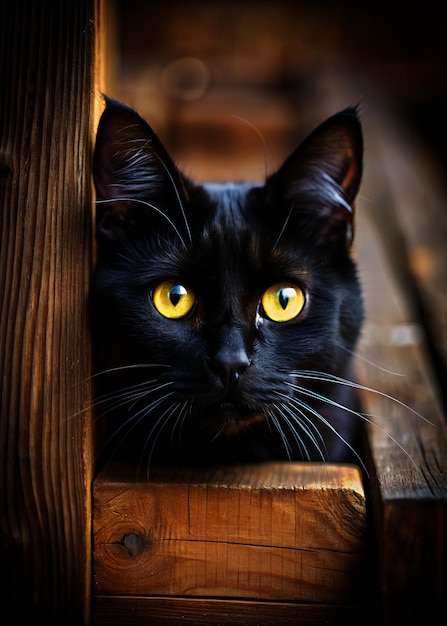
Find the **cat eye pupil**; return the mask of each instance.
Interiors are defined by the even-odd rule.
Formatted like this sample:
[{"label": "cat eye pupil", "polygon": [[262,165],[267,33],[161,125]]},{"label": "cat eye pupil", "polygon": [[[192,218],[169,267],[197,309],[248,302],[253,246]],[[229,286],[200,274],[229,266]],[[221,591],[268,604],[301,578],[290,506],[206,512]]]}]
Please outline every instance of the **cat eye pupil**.
[{"label": "cat eye pupil", "polygon": [[177,306],[182,296],[182,295],[186,295],[187,292],[185,288],[181,285],[176,285],[170,290],[169,294],[169,298],[174,307]]},{"label": "cat eye pupil", "polygon": [[294,298],[296,293],[294,289],[290,288],[283,288],[285,289],[280,289],[278,292],[278,300],[283,310],[286,310],[288,304],[290,299]]}]

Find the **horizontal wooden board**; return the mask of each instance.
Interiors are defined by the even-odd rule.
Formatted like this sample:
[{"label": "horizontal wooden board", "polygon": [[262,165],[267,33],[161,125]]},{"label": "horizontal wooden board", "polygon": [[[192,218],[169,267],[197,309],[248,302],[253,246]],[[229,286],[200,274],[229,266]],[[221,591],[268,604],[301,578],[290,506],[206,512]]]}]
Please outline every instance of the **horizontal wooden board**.
[{"label": "horizontal wooden board", "polygon": [[360,473],[358,467],[302,463],[272,463],[267,464],[192,470],[181,468],[152,468],[149,482],[136,481],[132,468],[111,467],[97,478],[94,487],[94,554],[95,592],[99,594],[191,596],[230,598],[246,598],[343,604],[355,603],[363,585],[366,547],[366,504]]},{"label": "horizontal wooden board", "polygon": [[[187,598],[102,596],[96,596],[94,608],[96,626],[110,625],[131,626],[176,626],[180,625],[197,626],[295,626],[299,625],[304,626],[357,626],[365,623],[365,610],[364,606],[326,605],[291,603]],[[368,618],[374,619],[374,605],[368,608]]]}]

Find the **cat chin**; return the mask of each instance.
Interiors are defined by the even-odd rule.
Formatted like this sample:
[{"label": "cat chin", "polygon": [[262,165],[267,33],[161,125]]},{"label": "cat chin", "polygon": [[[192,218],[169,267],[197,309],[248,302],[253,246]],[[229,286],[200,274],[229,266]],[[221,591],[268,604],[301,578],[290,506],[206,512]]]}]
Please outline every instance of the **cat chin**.
[{"label": "cat chin", "polygon": [[234,405],[228,404],[222,404],[219,408],[221,426],[220,430],[221,434],[231,437],[238,434],[244,430],[262,422],[265,422],[266,418],[264,413],[255,411],[248,409],[235,408]]}]

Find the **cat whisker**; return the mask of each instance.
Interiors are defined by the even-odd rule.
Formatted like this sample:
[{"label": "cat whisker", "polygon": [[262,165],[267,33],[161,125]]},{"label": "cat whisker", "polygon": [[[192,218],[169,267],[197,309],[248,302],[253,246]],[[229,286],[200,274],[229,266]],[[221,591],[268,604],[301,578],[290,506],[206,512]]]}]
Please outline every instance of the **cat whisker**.
[{"label": "cat whisker", "polygon": [[405,377],[405,373],[399,372],[392,370],[380,365],[376,362],[368,358],[361,354],[360,354],[358,350],[354,351],[350,349],[346,346],[339,342],[338,341],[337,346],[352,356],[358,359],[384,373],[393,375],[394,376]]},{"label": "cat whisker", "polygon": [[179,412],[172,429],[171,438],[171,444],[173,441],[174,433],[178,426],[178,435],[179,443],[181,440],[181,435],[183,427],[184,422],[187,416],[188,412],[191,413],[192,405],[192,400],[184,402],[183,401],[183,405]]},{"label": "cat whisker", "polygon": [[[301,431],[307,436],[318,453],[321,457],[323,462],[325,461],[325,457],[318,443],[316,436],[314,435],[309,427],[313,429],[324,447],[324,441],[315,424],[307,418],[303,411],[298,406],[298,411],[301,417],[294,412],[288,403],[281,403],[281,405],[276,407],[281,416],[287,425],[302,454],[310,461],[310,454],[302,438],[292,422],[294,422],[298,425],[300,431]],[[286,416],[285,413],[286,411],[292,420],[292,421]]]},{"label": "cat whisker", "polygon": [[[411,462],[415,465],[414,461],[411,456],[399,442],[389,433],[383,428],[374,422],[370,417],[351,408],[343,405],[328,397],[303,387],[291,383],[287,383],[296,391],[301,394],[343,410],[354,415],[383,433],[389,439],[406,455]],[[357,458],[359,458],[358,454],[355,451],[334,428],[328,421],[315,411],[312,410],[313,414],[318,415],[321,420],[350,448]],[[291,400],[299,401],[294,396]],[[307,408],[311,411],[311,406]]]},{"label": "cat whisker", "polygon": [[245,124],[252,130],[253,130],[262,143],[264,153],[264,157],[265,179],[268,176],[270,168],[269,169],[267,143],[264,136],[261,132],[252,122],[245,118],[239,116],[235,114],[230,114],[229,118],[230,117],[236,120]]},{"label": "cat whisker", "polygon": [[157,391],[157,393],[164,388],[173,384],[171,380],[167,382],[162,384],[157,384],[154,388],[146,390],[142,392],[141,391],[139,395],[132,399],[133,401],[131,405],[129,405],[128,410],[129,411],[133,410],[138,401],[147,396],[155,391]]},{"label": "cat whisker", "polygon": [[188,235],[190,243],[192,243],[192,237],[190,228],[187,219],[186,214],[182,200],[176,184],[172,175],[169,169],[165,163],[157,153],[154,153],[157,158],[165,170],[171,182],[176,195],[177,199],[182,215]]},{"label": "cat whisker", "polygon": [[288,459],[290,462],[292,459],[292,449],[290,444],[282,428],[278,418],[277,418],[272,409],[267,409],[266,407],[265,411],[266,415],[269,419],[269,423],[273,424],[281,439]]},{"label": "cat whisker", "polygon": [[276,249],[283,234],[284,233],[291,216],[295,205],[295,203],[293,202],[288,213],[284,223],[272,249],[273,252]]},{"label": "cat whisker", "polygon": [[[149,481],[149,470],[153,454],[158,440],[164,428],[165,428],[177,409],[181,404],[180,402],[176,402],[165,409],[159,416],[146,437],[146,441],[141,451],[139,468],[141,466],[142,460],[147,449],[149,442],[153,439],[147,462],[147,478]],[[172,440],[172,435],[174,428],[171,431],[171,442]]]},{"label": "cat whisker", "polygon": [[[102,404],[105,404],[109,407],[113,408],[117,406],[122,406],[131,401],[133,405],[139,398],[143,397],[168,385],[173,384],[170,382],[162,383],[157,379],[145,381],[119,389],[115,392],[107,393],[97,397],[95,403],[90,408],[94,408]],[[113,401],[119,401],[124,400],[117,405]]]},{"label": "cat whisker", "polygon": [[[321,435],[316,424],[306,416],[303,410],[304,402],[301,407],[297,402],[294,408],[298,411],[299,415],[293,411],[291,406],[287,404],[282,405],[287,409],[288,413],[293,420],[311,441],[323,461],[327,458],[322,451],[315,435],[313,434],[311,429],[314,430],[326,452],[326,448],[323,437]],[[304,446],[306,454],[308,460],[310,460],[310,456],[306,446]],[[293,427],[289,420],[287,420],[291,429]]]},{"label": "cat whisker", "polygon": [[115,202],[123,202],[121,201],[134,202],[143,205],[153,210],[160,215],[167,221],[174,231],[180,240],[184,248],[187,249],[187,246],[180,232],[177,228],[174,223],[165,212],[164,212],[153,204],[143,200],[137,198],[127,197],[121,197],[117,198],[113,198],[105,200],[97,200],[95,204],[107,204]]},{"label": "cat whisker", "polygon": [[112,399],[116,396],[129,392],[136,391],[140,389],[149,389],[151,385],[156,385],[157,387],[160,382],[159,379],[149,379],[151,380],[146,380],[118,389],[115,391],[107,393],[97,397],[97,402],[105,400],[108,398]]},{"label": "cat whisker", "polygon": [[[174,392],[170,392],[160,397],[158,397],[149,404],[145,406],[141,409],[134,413],[123,423],[119,427],[115,432],[115,433],[121,430],[125,426],[131,422],[135,422],[135,426],[140,420],[141,415],[145,416],[149,412],[156,408],[165,400],[169,397],[173,395]],[[145,394],[141,394],[140,397],[133,402],[133,408],[137,402],[146,396],[153,392],[158,391],[158,387],[150,390]],[[122,404],[112,407],[114,409],[118,408],[125,403],[120,403]]]},{"label": "cat whisker", "polygon": [[128,407],[126,411],[130,412],[137,402],[148,395],[149,391],[145,390],[136,393],[135,390],[129,390],[118,393],[109,395],[99,400],[95,403],[95,406],[105,405],[105,411],[96,417],[97,420],[111,411],[115,411],[122,407]]},{"label": "cat whisker", "polygon": [[[112,458],[124,441],[149,413],[158,407],[175,393],[173,391],[158,398],[135,413],[121,423],[108,438],[104,443],[101,449],[100,453],[109,446],[112,441],[120,435],[122,435],[113,450],[108,457]],[[160,417],[149,433],[149,438],[162,418]]]},{"label": "cat whisker", "polygon": [[159,368],[163,367],[166,368],[170,368],[171,366],[166,364],[150,363],[146,364],[145,363],[141,364],[133,364],[115,367],[97,372],[94,374],[86,378],[78,384],[82,384],[86,382],[102,376],[119,372],[122,372],[127,370],[151,368]]},{"label": "cat whisker", "polygon": [[[290,416],[298,423],[312,443],[323,461],[327,461],[327,447],[324,438],[320,432],[316,423],[306,415],[306,410],[309,411],[319,419],[322,417],[314,408],[309,406],[301,400],[295,399],[292,407],[288,402],[286,405]],[[300,419],[295,412],[294,409],[298,411],[301,417]],[[313,429],[315,434],[311,433]]]},{"label": "cat whisker", "polygon": [[97,421],[110,410],[118,408],[127,404],[129,400],[132,401],[149,393],[158,389],[160,383],[157,379],[145,381],[119,389],[111,393],[107,393],[96,397],[94,402],[81,410],[71,415],[66,419],[73,419],[94,409],[102,405],[106,407],[105,411],[99,415],[95,415],[95,421]]},{"label": "cat whisker", "polygon": [[212,443],[216,441],[217,439],[223,435],[224,435],[225,429],[225,425],[222,423],[218,429],[216,429],[215,433],[210,439],[210,443]]},{"label": "cat whisker", "polygon": [[[304,370],[302,371],[294,372],[291,374],[295,377],[325,382],[342,385],[371,393],[389,400],[407,410],[425,422],[433,426],[435,425],[428,419],[414,409],[397,398],[391,395],[374,388],[331,374],[322,372],[315,372],[311,370]],[[286,383],[290,385],[294,383]]]},{"label": "cat whisker", "polygon": [[[337,430],[323,415],[314,408],[295,396],[289,397],[285,394],[280,394],[298,409],[309,423],[316,427],[313,421],[302,413],[302,410],[307,411],[330,430],[353,454],[368,476],[368,472],[366,466],[358,453],[355,449]],[[297,391],[311,397],[317,396],[319,401],[332,405],[355,414],[363,419],[362,415],[326,397],[319,394],[311,395],[306,388],[298,388]],[[321,454],[321,448],[316,446],[317,451]],[[323,459],[325,458],[323,454]]]}]

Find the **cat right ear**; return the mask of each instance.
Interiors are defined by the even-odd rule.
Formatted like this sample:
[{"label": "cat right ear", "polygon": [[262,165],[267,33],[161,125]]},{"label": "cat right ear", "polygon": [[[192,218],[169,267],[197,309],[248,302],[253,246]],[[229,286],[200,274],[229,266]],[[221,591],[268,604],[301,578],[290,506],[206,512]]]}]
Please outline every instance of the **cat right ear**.
[{"label": "cat right ear", "polygon": [[270,203],[278,200],[292,206],[300,207],[300,216],[307,215],[309,228],[313,231],[314,240],[322,244],[326,243],[331,245],[337,242],[350,245],[353,236],[354,202],[360,185],[362,172],[363,142],[362,131],[356,108],[349,108],[334,115],[318,126],[289,157],[278,171],[267,180],[266,186]]},{"label": "cat right ear", "polygon": [[172,192],[173,182],[179,175],[171,159],[153,130],[134,110],[121,103],[106,97],[106,107],[101,117],[97,132],[93,161],[93,176],[97,199],[97,236],[113,239],[120,237],[132,226],[141,221],[151,203],[155,205],[161,198]]}]

